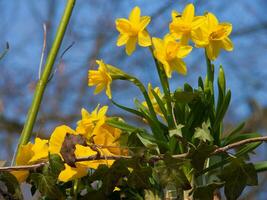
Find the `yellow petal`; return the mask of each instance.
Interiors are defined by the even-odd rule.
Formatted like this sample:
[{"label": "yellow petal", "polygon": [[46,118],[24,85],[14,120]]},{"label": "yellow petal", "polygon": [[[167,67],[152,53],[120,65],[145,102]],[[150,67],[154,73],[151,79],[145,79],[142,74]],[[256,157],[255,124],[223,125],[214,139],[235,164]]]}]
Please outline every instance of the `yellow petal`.
[{"label": "yellow petal", "polygon": [[22,146],[19,151],[18,154],[17,158],[16,159],[16,165],[27,165],[34,154],[34,152],[32,150],[33,144],[29,142],[28,144]]},{"label": "yellow petal", "polygon": [[106,94],[110,100],[112,98],[111,89],[110,85],[107,85],[106,92]]},{"label": "yellow petal", "polygon": [[171,78],[172,74],[172,71],[170,66],[168,62],[163,62],[165,63],[162,63],[166,74],[168,78]]},{"label": "yellow petal", "polygon": [[151,45],[151,39],[149,33],[146,31],[141,31],[140,33],[139,31],[138,38],[138,44],[141,46],[146,47]]},{"label": "yellow petal", "polygon": [[116,42],[117,46],[121,46],[126,44],[129,38],[130,37],[126,34],[121,34],[118,36],[117,43]]},{"label": "yellow petal", "polygon": [[29,171],[25,171],[27,170],[23,171],[11,171],[11,174],[15,176],[19,183],[25,182],[29,174]]},{"label": "yellow petal", "polygon": [[179,58],[183,58],[187,56],[192,50],[193,49],[192,46],[187,46],[189,45],[185,46],[181,46],[178,51],[177,56]]},{"label": "yellow petal", "polygon": [[219,22],[218,21],[218,20],[215,15],[209,12],[208,14],[207,12],[206,18],[207,16],[207,21],[209,30],[212,30],[216,28]]},{"label": "yellow petal", "polygon": [[142,16],[140,20],[139,27],[139,31],[143,31],[150,22],[151,20],[152,19],[148,16]]},{"label": "yellow petal", "polygon": [[134,52],[136,47],[137,37],[130,37],[126,44],[126,51],[127,55],[130,55]]},{"label": "yellow petal", "polygon": [[160,50],[164,47],[164,43],[162,39],[153,37],[152,40],[153,46],[154,46],[156,50]]},{"label": "yellow petal", "polygon": [[207,55],[209,59],[213,61],[214,60],[217,58],[220,52],[220,43],[216,41],[215,42],[211,42],[206,48]]},{"label": "yellow petal", "polygon": [[199,27],[204,23],[205,23],[206,19],[206,17],[200,16],[196,16],[198,17],[194,17],[194,19],[191,25],[193,30],[194,29],[195,29]]},{"label": "yellow petal", "polygon": [[64,164],[65,168],[63,171],[61,171],[58,177],[58,180],[63,182],[67,182],[71,180],[77,179],[87,175],[87,170],[88,172],[87,168],[79,165],[76,168],[72,167],[68,166],[70,165]]},{"label": "yellow petal", "polygon": [[130,32],[131,30],[131,26],[130,22],[126,19],[122,18],[120,18],[115,21],[116,27],[119,32],[123,34],[126,34]]},{"label": "yellow petal", "polygon": [[188,34],[183,34],[180,39],[180,43],[183,45],[187,45],[189,43],[190,37],[190,33],[186,33]]},{"label": "yellow petal", "polygon": [[232,24],[228,23],[220,23],[219,26],[222,26],[224,31],[224,35],[227,36],[229,36],[232,31]]},{"label": "yellow petal", "polygon": [[186,75],[187,71],[186,64],[180,59],[177,59],[173,60],[170,64],[170,65],[172,69],[177,71],[179,73],[183,75]]},{"label": "yellow petal", "polygon": [[226,50],[227,51],[232,51],[233,49],[233,44],[229,37],[227,37],[221,41],[222,43],[222,48]]},{"label": "yellow petal", "polygon": [[205,29],[201,29],[199,28],[191,32],[192,39],[194,43],[195,43],[197,47],[204,47],[208,45],[209,41],[209,36]]},{"label": "yellow petal", "polygon": [[139,10],[141,9],[137,6],[133,8],[129,15],[129,21],[134,24],[138,24],[140,21],[141,10]]},{"label": "yellow petal", "polygon": [[30,159],[29,163],[33,163],[39,160],[47,159],[48,157],[48,140],[43,140],[39,138],[36,138],[35,141],[34,145],[32,146],[32,150],[34,154],[32,158]]},{"label": "yellow petal", "polygon": [[188,4],[185,8],[182,14],[182,19],[187,22],[191,23],[193,21],[194,17],[194,5],[192,4]]},{"label": "yellow petal", "polygon": [[49,142],[49,152],[52,154],[60,154],[61,147],[65,139],[65,137],[67,133],[76,135],[79,133],[77,133],[72,129],[69,127],[65,125],[61,125],[61,126],[56,127],[51,136]]}]

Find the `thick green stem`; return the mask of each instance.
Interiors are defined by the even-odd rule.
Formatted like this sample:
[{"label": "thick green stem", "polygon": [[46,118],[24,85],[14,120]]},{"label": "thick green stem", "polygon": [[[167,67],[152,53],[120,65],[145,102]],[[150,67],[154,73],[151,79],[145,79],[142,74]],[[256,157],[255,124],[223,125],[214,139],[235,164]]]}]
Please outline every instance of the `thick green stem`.
[{"label": "thick green stem", "polygon": [[37,84],[32,102],[31,106],[28,112],[27,118],[22,131],[19,141],[16,154],[18,153],[21,146],[22,145],[26,144],[30,139],[32,134],[32,132],[36,119],[40,106],[46,86],[49,80],[54,63],[60,47],[68,24],[71,16],[74,5],[76,0],[68,0],[62,17],[51,49],[48,56],[43,72]]},{"label": "thick green stem", "polygon": [[166,99],[167,111],[167,115],[168,119],[166,119],[168,124],[170,128],[174,128],[175,126],[174,120],[172,114],[172,108],[171,101],[172,103],[170,92],[168,79],[166,74],[165,71],[161,65],[156,59],[153,54],[153,50],[151,46],[149,48],[152,54],[153,58],[154,59],[158,74],[163,90]]}]

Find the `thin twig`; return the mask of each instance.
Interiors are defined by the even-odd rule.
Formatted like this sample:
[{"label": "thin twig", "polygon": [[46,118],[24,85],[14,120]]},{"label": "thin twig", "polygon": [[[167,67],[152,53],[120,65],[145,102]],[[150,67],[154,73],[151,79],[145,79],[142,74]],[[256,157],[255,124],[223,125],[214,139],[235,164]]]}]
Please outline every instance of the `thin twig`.
[{"label": "thin twig", "polygon": [[43,62],[45,52],[47,41],[47,28],[45,22],[43,25],[43,32],[44,30],[43,39],[43,45],[42,49],[40,62],[39,65],[38,76],[39,80],[41,77]]},{"label": "thin twig", "polygon": [[212,155],[228,151],[230,149],[236,148],[236,147],[244,145],[249,143],[258,142],[267,141],[267,136],[263,136],[263,137],[252,138],[243,140],[230,144],[226,146],[215,149],[211,154]]},{"label": "thin twig", "polygon": [[[217,154],[226,152],[231,149],[250,143],[267,141],[267,136],[262,136],[264,137],[259,137],[242,140],[228,145],[223,147],[216,148],[210,155],[211,156]],[[75,159],[75,162],[89,161],[104,160],[112,160],[125,159],[129,159],[133,158],[132,156],[122,155],[108,155],[110,156],[94,154],[96,155],[94,155],[85,157],[80,157]],[[47,160],[46,162],[42,162],[37,164],[29,165],[16,166],[0,167],[0,172],[5,171],[13,171],[28,170],[32,170],[43,166],[47,164],[48,164]],[[164,159],[164,155],[162,154],[160,155],[155,155],[149,158],[148,162],[156,162]],[[173,155],[171,156],[176,159],[181,159],[186,158],[190,155],[189,152],[181,154]]]}]

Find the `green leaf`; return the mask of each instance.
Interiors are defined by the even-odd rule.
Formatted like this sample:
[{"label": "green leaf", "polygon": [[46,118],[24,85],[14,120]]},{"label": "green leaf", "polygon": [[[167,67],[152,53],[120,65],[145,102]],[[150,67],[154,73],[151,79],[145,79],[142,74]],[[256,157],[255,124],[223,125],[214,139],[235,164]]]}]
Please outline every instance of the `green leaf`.
[{"label": "green leaf", "polygon": [[243,133],[237,134],[236,132],[236,134],[229,136],[225,138],[223,144],[224,146],[229,144],[243,140],[257,137],[261,137],[261,135],[257,133]]},{"label": "green leaf", "polygon": [[61,159],[61,157],[57,154],[50,154],[49,157],[49,164],[50,164],[49,166],[51,170],[53,176],[55,176],[57,178],[59,174],[63,169],[64,171],[65,166],[64,168],[64,163]]},{"label": "green leaf", "polygon": [[197,92],[180,91],[179,91],[175,91],[174,94],[174,98],[176,102],[181,103],[189,103],[195,99],[199,97],[199,93]]},{"label": "green leaf", "polygon": [[193,196],[194,200],[213,200],[214,196],[214,191],[217,189],[221,188],[224,184],[224,182],[213,182],[215,183],[211,183],[207,185],[201,186],[197,186],[195,190],[194,191]]},{"label": "green leaf", "polygon": [[169,155],[165,155],[163,161],[159,161],[154,168],[154,171],[157,176],[159,180],[161,185],[165,187],[170,183],[171,183],[175,184],[176,188],[184,188],[182,189],[187,190],[191,189],[191,187],[190,183],[187,178],[183,170],[183,168],[182,166],[187,162],[189,162],[187,160],[179,159],[175,159],[173,158]]},{"label": "green leaf", "polygon": [[65,199],[64,195],[61,192],[57,186],[55,177],[52,176],[47,174],[37,173],[33,173],[30,175],[30,179],[42,195],[47,197],[50,199]]},{"label": "green leaf", "polygon": [[181,128],[182,129],[184,126],[185,125],[179,124],[176,128],[176,129],[169,130],[169,133],[170,137],[174,136],[183,137],[182,132]]},{"label": "green leaf", "polygon": [[[17,180],[15,176],[8,172],[1,172],[0,175],[0,181],[2,181],[5,185],[7,187],[7,191],[8,193],[6,195],[10,196],[10,193],[14,199],[20,199],[22,200],[23,198],[20,188],[20,185]],[[4,195],[3,193],[2,195]]]},{"label": "green leaf", "polygon": [[242,160],[236,159],[234,159],[230,164],[224,168],[220,177],[224,182],[225,180],[225,186],[224,191],[226,196],[228,200],[234,200],[238,198],[246,186],[253,186],[258,184],[257,174],[253,164],[251,163],[245,164]]},{"label": "green leaf", "polygon": [[150,179],[149,179],[152,175],[152,168],[148,166],[147,167],[143,167],[135,168],[134,169],[130,174],[128,177],[128,183],[131,188],[138,189],[147,189],[151,188],[150,181]]},{"label": "green leaf", "polygon": [[157,153],[160,153],[159,149],[157,144],[148,139],[143,137],[138,133],[136,134],[138,138],[139,138],[143,145],[149,149],[152,149],[157,151]]},{"label": "green leaf", "polygon": [[142,113],[141,112],[131,108],[126,107],[115,102],[116,101],[111,100],[114,105],[128,112],[138,116],[142,118],[144,117]]},{"label": "green leaf", "polygon": [[203,122],[202,124],[202,128],[196,128],[195,130],[195,134],[194,132],[193,138],[196,138],[204,142],[208,141],[211,142],[213,141],[213,138],[210,133],[210,123],[209,121],[207,122]]},{"label": "green leaf", "polygon": [[255,170],[258,172],[260,172],[267,171],[267,161],[261,161],[263,162],[254,163]]},{"label": "green leaf", "polygon": [[117,119],[118,118],[110,118],[106,120],[107,124],[116,128],[118,128],[124,131],[129,132],[134,132],[138,130],[146,131],[144,129],[138,128],[128,124],[122,121]]},{"label": "green leaf", "polygon": [[192,166],[196,169],[196,171],[200,172],[204,167],[205,160],[209,157],[210,153],[214,151],[215,147],[216,146],[211,145],[208,145],[207,143],[202,143],[195,149],[191,150],[190,154],[191,162]]},{"label": "green leaf", "polygon": [[144,200],[161,200],[161,199],[158,194],[157,194],[150,190],[145,190],[144,193],[145,193],[144,198]]}]

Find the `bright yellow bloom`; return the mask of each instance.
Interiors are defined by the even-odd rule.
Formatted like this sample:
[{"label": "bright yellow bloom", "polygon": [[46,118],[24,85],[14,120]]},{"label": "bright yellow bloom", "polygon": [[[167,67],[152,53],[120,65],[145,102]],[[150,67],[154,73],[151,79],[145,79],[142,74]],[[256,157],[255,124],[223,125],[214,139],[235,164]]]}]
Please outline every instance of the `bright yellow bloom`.
[{"label": "bright yellow bloom", "polygon": [[[92,160],[88,161],[84,161],[75,163],[78,164],[81,166],[94,169],[97,169],[100,164],[104,164],[108,166],[110,166],[113,164],[114,160]],[[87,146],[77,145],[76,144],[76,148],[74,153],[77,158],[93,156],[97,154],[97,152],[92,150],[91,148]],[[102,156],[109,156],[114,155],[108,151],[109,150],[103,148],[99,148],[99,151]]]},{"label": "bright yellow bloom", "polygon": [[99,131],[95,133],[94,139],[94,143],[97,145],[104,146],[109,152],[117,155],[126,154],[127,154],[127,151],[123,151],[120,147],[119,138],[121,135],[121,130],[117,128],[112,127],[106,124],[97,130]]},{"label": "bright yellow bloom", "polygon": [[[53,132],[50,138],[49,143],[49,150],[50,154],[57,154],[61,156],[62,157],[61,153],[61,149],[64,141],[67,134],[77,135],[79,134],[69,127],[64,125],[60,126],[58,126]],[[88,169],[89,168],[82,165],[75,163],[75,166],[77,167],[72,167],[67,164],[64,164],[65,168],[65,169],[61,171],[58,177],[58,180],[61,181],[65,182],[79,178],[85,176],[87,173]]]},{"label": "bright yellow bloom", "polygon": [[[39,138],[35,138],[35,143],[33,144],[29,142],[28,144],[22,146],[20,150],[16,159],[16,165],[29,165],[37,163],[41,161],[49,159],[48,158],[48,140],[43,140]],[[29,175],[29,171],[25,170],[21,171],[12,171],[11,173],[16,177],[19,182],[24,182],[28,176]]]},{"label": "bright yellow bloom", "polygon": [[150,23],[150,19],[151,20],[149,16],[141,16],[141,11],[139,7],[134,7],[129,16],[129,20],[124,18],[120,18],[116,20],[116,27],[120,34],[117,41],[117,46],[121,46],[126,44],[126,51],[127,55],[131,55],[134,50],[135,50],[137,41],[140,46],[146,47],[151,45],[151,39],[148,32],[145,30],[146,26]]},{"label": "bright yellow bloom", "polygon": [[58,180],[63,182],[67,182],[72,180],[80,178],[87,175],[88,169],[88,168],[78,164],[76,164],[76,167],[72,167],[67,164],[64,164],[65,168],[63,171],[61,171],[58,177]]},{"label": "bright yellow bloom", "polygon": [[172,21],[169,26],[170,32],[175,38],[176,39],[180,39],[180,42],[185,45],[186,44],[188,44],[188,42],[191,37],[192,32],[204,23],[205,19],[203,16],[195,16],[195,12],[194,5],[192,4],[188,4],[185,8],[182,14],[177,13],[179,12],[173,11],[172,14]]},{"label": "bright yellow bloom", "polygon": [[77,126],[76,131],[80,134],[85,135],[86,138],[89,139],[94,135],[94,131],[95,132],[104,124],[107,118],[106,115],[107,109],[108,111],[108,106],[104,106],[100,108],[99,109],[99,105],[98,105],[91,114],[86,110],[84,109],[83,108],[81,112],[82,116],[82,119],[77,122]]},{"label": "bright yellow bloom", "polygon": [[51,136],[49,142],[49,150],[50,154],[57,154],[61,156],[60,152],[64,141],[67,134],[68,133],[74,135],[78,135],[78,133],[74,131],[74,130],[69,127],[65,125],[61,125],[61,126],[56,127]]},{"label": "bright yellow bloom", "polygon": [[[161,110],[156,100],[156,99],[153,94],[152,91],[153,90],[159,97],[160,98],[162,99],[163,97],[163,93],[162,95],[159,87],[157,87],[153,88],[150,82],[148,85],[148,94],[152,104],[155,111],[159,116],[163,117],[162,111]],[[146,101],[142,102],[142,104],[146,107],[148,107]]]},{"label": "bright yellow bloom", "polygon": [[104,63],[103,60],[96,60],[96,62],[99,66],[98,70],[89,70],[88,75],[88,85],[91,86],[96,86],[96,88],[94,92],[94,94],[98,94],[99,93],[103,90],[106,89],[106,94],[110,100],[112,96],[111,93],[111,88],[110,86],[112,82],[112,78],[108,71],[107,64]]},{"label": "bright yellow bloom", "polygon": [[152,41],[155,49],[154,50],[154,56],[162,63],[166,73],[169,78],[171,78],[172,73],[174,70],[184,75],[187,73],[186,65],[182,59],[183,58],[187,56],[191,51],[193,47],[186,45],[182,45],[178,42],[170,35],[166,35],[163,40],[159,38],[152,38]]},{"label": "bright yellow bloom", "polygon": [[214,60],[218,57],[220,50],[220,49],[224,49],[227,51],[232,51],[233,49],[233,45],[229,37],[228,37],[230,34],[232,30],[232,25],[229,23],[219,23],[217,18],[211,13],[207,13],[206,16],[206,23],[203,25],[192,34],[192,38],[195,43],[197,47],[203,47],[206,49],[207,55],[210,60]]}]

